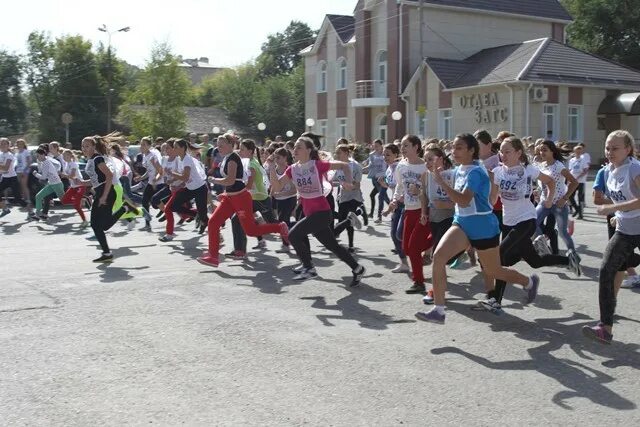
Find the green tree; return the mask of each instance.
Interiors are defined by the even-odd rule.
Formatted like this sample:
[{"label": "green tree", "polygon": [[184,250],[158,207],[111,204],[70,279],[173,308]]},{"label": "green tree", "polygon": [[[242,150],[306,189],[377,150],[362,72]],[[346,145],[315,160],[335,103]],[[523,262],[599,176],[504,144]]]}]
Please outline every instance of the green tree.
[{"label": "green tree", "polygon": [[292,21],[282,33],[277,33],[268,36],[268,40],[262,45],[262,54],[257,58],[257,63],[261,75],[265,77],[274,75],[291,73],[301,62],[300,51],[309,45],[312,44],[315,38],[315,32],[311,30],[307,24],[299,21]]},{"label": "green tree", "polygon": [[638,0],[561,0],[576,20],[568,28],[569,43],[576,47],[619,62],[633,68],[640,69],[640,28],[637,24],[640,20],[640,5]]},{"label": "green tree", "polygon": [[0,51],[0,135],[19,133],[25,131],[26,117],[26,106],[20,83],[22,72],[20,58],[5,51]]},{"label": "green tree", "polygon": [[127,105],[122,108],[124,119],[129,122],[135,136],[153,135],[167,137],[181,135],[186,129],[186,116],[184,108],[191,98],[191,83],[187,75],[178,65],[178,61],[167,44],[158,44],[153,48],[150,60],[144,70],[140,72],[135,90],[127,98]]}]

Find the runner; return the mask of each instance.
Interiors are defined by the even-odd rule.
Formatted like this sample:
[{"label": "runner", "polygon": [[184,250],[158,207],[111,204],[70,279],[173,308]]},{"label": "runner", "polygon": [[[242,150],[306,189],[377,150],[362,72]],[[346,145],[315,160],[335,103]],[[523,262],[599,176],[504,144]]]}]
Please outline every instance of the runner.
[{"label": "runner", "polygon": [[[577,191],[571,193],[570,202],[573,212],[573,217],[578,217],[578,219],[583,219],[583,212],[585,201],[585,187],[587,180],[590,165],[587,158],[584,154],[584,146],[581,144],[577,144],[574,148],[574,156],[569,161],[568,168],[572,176],[577,180],[578,184]],[[578,202],[575,201],[576,192],[578,193]]]},{"label": "runner", "polygon": [[[278,191],[271,187],[271,193],[273,201],[273,205],[278,217],[278,221],[286,223],[289,228],[292,226],[291,219],[292,214],[297,202],[297,192],[293,183],[289,182]],[[293,162],[291,153],[283,147],[275,150],[273,156],[274,161],[272,167],[275,171],[278,178],[282,177],[287,169]]]},{"label": "runner", "polygon": [[0,217],[3,217],[11,212],[4,199],[5,190],[11,189],[15,201],[21,200],[20,187],[17,176],[16,169],[16,157],[10,149],[10,141],[6,138],[0,138],[0,206],[2,206]]},{"label": "runner", "polygon": [[[394,250],[401,262],[390,272],[394,273],[409,273],[410,269],[407,263],[406,256],[402,249],[402,235],[403,229],[401,220],[404,212],[404,204],[401,200],[395,203],[390,224],[390,236],[394,245]],[[393,195],[397,184],[396,181],[396,171],[397,167],[400,162],[400,148],[394,144],[389,144],[385,146],[383,153],[387,168],[385,172],[385,176],[380,178],[379,181],[382,187],[391,189]],[[389,208],[382,215],[388,215],[391,210],[390,208],[392,203],[390,202]],[[366,219],[366,210],[364,217]],[[363,205],[360,209],[364,209]]]},{"label": "runner", "polygon": [[354,145],[337,145],[333,158],[340,162],[346,163],[350,166],[352,180],[348,190],[342,185],[346,181],[346,177],[342,170],[336,170],[333,180],[338,184],[338,223],[334,229],[334,235],[336,238],[346,229],[348,237],[348,252],[355,253],[354,240],[354,227],[358,229],[362,229],[362,224],[356,214],[363,202],[362,193],[360,187],[362,176],[362,166],[350,157],[354,149]]},{"label": "runner", "polygon": [[134,176],[134,181],[138,183],[147,179],[148,181],[141,198],[137,196],[134,201],[143,205],[145,220],[145,225],[140,231],[151,231],[150,203],[153,195],[159,190],[158,185],[162,173],[161,162],[161,155],[159,151],[152,146],[150,137],[143,137],[140,142],[140,150],[143,155],[143,165],[146,171],[143,175]]},{"label": "runner", "polygon": [[320,161],[312,138],[302,136],[298,139],[294,146],[294,158],[296,162],[287,168],[284,175],[279,178],[273,170],[271,174],[271,182],[276,191],[280,190],[287,182],[293,182],[299,194],[305,217],[299,220],[291,230],[289,239],[303,264],[293,270],[297,274],[293,280],[305,280],[318,275],[313,265],[308,235],[313,234],[315,238],[351,268],[353,276],[350,286],[358,286],[365,272],[365,268],[357,262],[347,250],[337,242],[331,229],[331,225],[333,221],[331,208],[324,195],[322,179],[329,170],[336,170],[341,169],[345,175],[344,188],[351,189],[351,170],[348,163]]},{"label": "runner", "polygon": [[374,217],[376,194],[378,197],[379,202],[376,220],[374,222],[378,224],[381,223],[382,212],[384,208],[384,202],[389,203],[389,199],[385,188],[381,187],[377,178],[384,177],[385,171],[385,165],[383,153],[383,141],[377,138],[372,144],[373,150],[370,154],[365,164],[363,172],[368,172],[367,177],[372,180],[373,188],[369,195],[371,203],[371,209],[369,215],[370,219]]},{"label": "runner", "polygon": [[85,216],[82,206],[83,199],[85,192],[85,187],[75,155],[71,150],[63,150],[63,156],[65,163],[65,169],[62,176],[69,181],[69,187],[61,198],[61,203],[64,205],[72,205],[80,217],[82,221],[80,225],[80,229],[86,228],[89,224]]},{"label": "runner", "polygon": [[[478,162],[479,144],[472,134],[461,134],[455,138],[453,146],[453,159],[459,165],[455,170],[453,187],[448,184],[443,175],[443,168],[434,169],[434,179],[456,205],[453,224],[443,237],[435,251],[432,265],[434,298],[435,307],[428,312],[417,312],[416,317],[420,320],[442,324],[445,322],[445,295],[447,283],[446,264],[452,257],[471,246],[476,249],[484,271],[488,276],[511,283],[522,285],[527,292],[526,304],[535,301],[539,285],[539,277],[534,274],[528,278],[514,270],[505,268],[500,265],[499,243],[500,235],[499,223],[492,210],[489,198],[491,187],[491,183],[487,172]],[[491,289],[488,294],[494,298],[496,290]]]},{"label": "runner", "polygon": [[42,148],[36,149],[36,156],[39,163],[39,168],[40,172],[34,170],[33,175],[41,180],[46,180],[47,184],[37,193],[35,199],[36,211],[31,217],[31,219],[40,220],[48,220],[47,210],[44,210],[43,203],[49,195],[56,195],[60,200],[64,194],[64,188],[59,173],[59,164],[51,157],[47,156],[46,151]]},{"label": "runner", "polygon": [[33,160],[32,155],[27,146],[26,140],[21,139],[17,139],[16,144],[18,151],[16,158],[17,165],[16,170],[21,189],[22,199],[26,202],[26,206],[28,210],[27,220],[31,219],[31,215],[33,214],[33,202],[31,198],[31,194],[29,188],[29,180],[31,165]]}]

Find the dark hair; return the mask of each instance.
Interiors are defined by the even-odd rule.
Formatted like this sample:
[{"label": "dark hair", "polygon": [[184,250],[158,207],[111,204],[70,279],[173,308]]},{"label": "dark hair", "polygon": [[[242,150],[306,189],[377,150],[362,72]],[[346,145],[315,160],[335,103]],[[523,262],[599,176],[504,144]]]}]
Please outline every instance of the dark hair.
[{"label": "dark hair", "polygon": [[424,151],[422,147],[422,142],[419,137],[415,135],[408,134],[403,137],[403,141],[405,140],[411,143],[411,145],[418,148],[417,152],[418,156],[422,158],[424,155]]},{"label": "dark hair", "polygon": [[553,154],[553,158],[557,161],[563,162],[566,160],[564,155],[567,153],[559,149],[553,141],[549,140],[545,140],[540,144],[546,146],[552,153]]},{"label": "dark hair", "polygon": [[372,145],[379,144],[379,145],[384,146],[384,144],[382,140],[380,139],[375,139],[372,143]]},{"label": "dark hair", "polygon": [[445,169],[450,169],[453,165],[449,157],[442,149],[439,145],[440,144],[432,143],[425,146],[425,156],[426,152],[430,152],[441,158],[442,158]]},{"label": "dark hair", "polygon": [[454,140],[459,139],[463,141],[466,145],[468,149],[474,151],[473,156],[473,160],[479,160],[479,145],[478,141],[474,136],[469,133],[457,134]]},{"label": "dark hair", "polygon": [[383,150],[387,150],[391,151],[397,158],[400,154],[400,150],[399,147],[395,144],[386,144]]},{"label": "dark hair", "polygon": [[502,131],[498,134],[497,138],[499,141],[503,141],[507,138],[515,136],[514,134],[508,131]]},{"label": "dark hair", "polygon": [[280,156],[286,158],[287,164],[290,165],[294,162],[293,161],[292,155],[290,151],[283,147],[276,149],[274,153],[275,155]]},{"label": "dark hair", "polygon": [[521,151],[520,160],[525,166],[529,165],[529,160],[526,154],[526,150],[523,143],[519,138],[513,136],[505,139],[502,143],[508,143],[512,146],[515,151]]},{"label": "dark hair", "polygon": [[485,145],[491,144],[493,142],[493,138],[487,130],[481,129],[483,130],[477,130],[474,134],[475,137],[477,141],[484,144]]},{"label": "dark hair", "polygon": [[347,153],[348,155],[354,152],[356,146],[352,144],[341,144],[336,146],[336,151],[341,151]]},{"label": "dark hair", "polygon": [[36,151],[36,153],[41,155],[45,156],[47,155],[46,151],[42,148],[38,148]]},{"label": "dark hair", "polygon": [[169,146],[169,147],[174,148],[175,142],[177,138],[173,137],[172,137],[168,139],[164,142],[164,143]]},{"label": "dark hair", "polygon": [[307,149],[311,150],[310,155],[310,159],[313,160],[319,160],[319,155],[315,143],[313,139],[303,134],[300,138],[298,138],[297,142],[302,142],[305,146]]},{"label": "dark hair", "polygon": [[349,145],[349,141],[345,138],[339,138],[337,141],[336,145]]},{"label": "dark hair", "polygon": [[38,148],[43,150],[45,151],[45,155],[48,154],[49,150],[48,144],[43,144],[45,143],[38,145]]},{"label": "dark hair", "polygon": [[124,159],[124,155],[120,146],[121,145],[116,144],[112,144],[110,147],[114,152],[115,153],[115,157],[122,160]]},{"label": "dark hair", "polygon": [[262,163],[259,155],[256,155],[256,144],[254,140],[250,139],[245,139],[241,141],[240,145],[241,145],[245,147],[249,150],[250,150],[252,154],[251,157],[256,157],[259,164],[262,166]]},{"label": "dark hair", "polygon": [[301,137],[311,138],[310,139],[315,147],[316,150],[319,150],[321,147],[320,135],[315,134],[311,132],[306,132],[301,135]]},{"label": "dark hair", "polygon": [[186,152],[188,145],[187,141],[181,138],[180,139],[176,139],[174,142],[174,148],[177,147],[183,148],[185,151]]}]

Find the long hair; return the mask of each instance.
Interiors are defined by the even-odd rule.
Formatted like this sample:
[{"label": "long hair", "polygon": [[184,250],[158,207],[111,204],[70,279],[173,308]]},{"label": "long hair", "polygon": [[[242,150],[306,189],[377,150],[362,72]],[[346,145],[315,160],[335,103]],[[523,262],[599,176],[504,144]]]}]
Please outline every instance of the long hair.
[{"label": "long hair", "polygon": [[288,165],[290,165],[293,163],[293,159],[290,151],[283,147],[276,149],[274,152],[275,155],[285,158]]},{"label": "long hair", "polygon": [[468,133],[463,133],[456,136],[455,139],[459,139],[463,141],[467,146],[468,150],[473,150],[473,160],[479,160],[479,145],[478,141],[472,134]]},{"label": "long hair", "polygon": [[256,157],[259,164],[262,166],[262,162],[259,155],[256,155],[256,145],[254,140],[250,139],[245,139],[239,144],[251,151],[251,158]]},{"label": "long hair", "polygon": [[519,138],[514,136],[508,137],[502,143],[508,143],[512,146],[514,150],[522,152],[519,158],[520,162],[526,166],[530,165],[529,164],[529,160],[523,143]]},{"label": "long hair", "polygon": [[549,140],[544,140],[541,144],[548,148],[552,153],[553,155],[554,160],[558,161],[563,162],[566,160],[565,155],[569,153],[566,152],[561,150],[560,149],[553,141]]},{"label": "long hair", "polygon": [[408,134],[403,137],[403,141],[405,140],[409,142],[413,147],[417,147],[417,152],[418,156],[422,158],[424,155],[424,151],[422,147],[422,142],[418,136],[410,134]]},{"label": "long hair", "polygon": [[442,158],[443,162],[444,169],[450,169],[453,165],[449,157],[442,149],[438,144],[433,143],[426,146],[425,151],[425,156],[427,152],[429,152],[434,154],[438,157]]},{"label": "long hair", "polygon": [[313,160],[319,160],[319,153],[313,138],[304,135],[299,138],[298,137],[298,142],[302,142],[305,146],[306,148],[310,150],[310,159]]}]

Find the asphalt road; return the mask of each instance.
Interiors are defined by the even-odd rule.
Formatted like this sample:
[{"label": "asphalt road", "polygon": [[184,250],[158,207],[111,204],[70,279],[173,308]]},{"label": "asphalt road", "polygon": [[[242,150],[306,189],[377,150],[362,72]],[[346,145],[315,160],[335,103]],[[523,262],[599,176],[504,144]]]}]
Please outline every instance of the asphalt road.
[{"label": "asphalt road", "polygon": [[[0,424],[5,425],[269,425],[639,425],[640,316],[637,312],[640,290],[621,290],[613,345],[607,346],[584,340],[580,328],[597,320],[597,273],[606,238],[605,223],[589,209],[586,220],[577,223],[575,239],[583,261],[584,277],[577,279],[563,268],[541,270],[541,294],[533,306],[522,306],[523,290],[508,288],[503,316],[469,310],[483,292],[479,269],[466,266],[450,274],[447,324],[442,326],[416,322],[413,313],[423,308],[419,297],[404,295],[410,278],[389,272],[395,266],[386,222],[356,233],[359,258],[368,270],[362,286],[349,289],[350,270],[315,245],[319,279],[296,284],[289,269],[298,263],[293,257],[274,253],[279,243],[272,238],[265,253],[251,252],[247,262],[226,261],[217,269],[207,268],[194,261],[207,243],[188,226],[177,230],[178,238],[170,243],[157,242],[161,227],[155,222],[154,233],[128,232],[118,223],[109,237],[117,261],[102,267],[90,262],[100,253],[78,228],[78,219],[70,209],[56,209],[48,224],[24,221],[25,214],[16,210],[0,220]],[[530,268],[521,262],[517,268],[529,274]],[[223,233],[230,242],[229,226]]]}]

